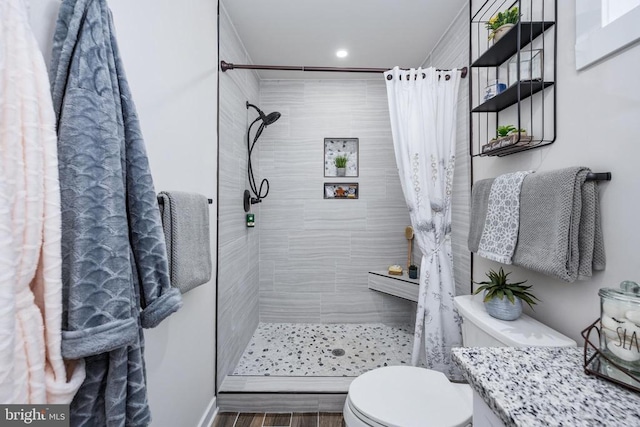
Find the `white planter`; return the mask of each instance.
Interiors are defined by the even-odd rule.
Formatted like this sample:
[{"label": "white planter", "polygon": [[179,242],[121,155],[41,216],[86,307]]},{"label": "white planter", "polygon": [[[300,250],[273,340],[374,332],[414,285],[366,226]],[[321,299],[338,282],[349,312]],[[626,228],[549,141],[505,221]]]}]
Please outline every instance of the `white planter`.
[{"label": "white planter", "polygon": [[346,168],[336,168],[336,176],[340,177],[344,177],[346,174]]},{"label": "white planter", "polygon": [[515,24],[504,24],[494,31],[494,35],[493,39],[494,43],[495,43],[505,35],[514,25]]},{"label": "white planter", "polygon": [[493,317],[502,320],[510,321],[518,319],[522,313],[522,303],[520,298],[515,297],[515,303],[511,303],[505,295],[502,300],[498,298],[494,298],[489,301],[484,303],[487,313]]}]

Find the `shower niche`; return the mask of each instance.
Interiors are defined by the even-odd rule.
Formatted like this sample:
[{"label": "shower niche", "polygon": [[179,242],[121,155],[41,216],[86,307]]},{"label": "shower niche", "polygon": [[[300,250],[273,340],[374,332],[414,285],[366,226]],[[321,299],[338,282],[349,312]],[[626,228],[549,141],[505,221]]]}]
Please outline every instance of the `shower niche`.
[{"label": "shower niche", "polygon": [[[470,13],[470,49],[469,54],[470,70],[469,95],[470,111],[470,152],[472,156],[504,156],[552,144],[556,138],[556,82],[557,32],[556,27],[557,5],[556,0],[476,1],[471,2]],[[510,11],[520,19],[499,38],[491,36],[489,27],[499,15]]]}]

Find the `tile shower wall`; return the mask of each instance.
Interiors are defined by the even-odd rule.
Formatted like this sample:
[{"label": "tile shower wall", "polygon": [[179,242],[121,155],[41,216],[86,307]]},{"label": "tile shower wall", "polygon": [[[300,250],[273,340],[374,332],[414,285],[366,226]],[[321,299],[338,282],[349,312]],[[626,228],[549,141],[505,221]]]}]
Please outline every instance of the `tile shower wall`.
[{"label": "tile shower wall", "polygon": [[[219,213],[218,262],[218,374],[217,378],[218,386],[227,374],[232,372],[258,324],[258,279],[259,275],[258,230],[246,228],[243,204],[243,190],[248,187],[246,175],[247,159],[246,134],[249,117],[252,121],[255,115],[248,113],[244,102],[258,103],[259,93],[257,76],[251,71],[236,70],[219,74]],[[220,19],[220,57],[232,63],[248,63],[249,59],[224,9],[221,4]]]},{"label": "tile shower wall", "polygon": [[[393,148],[384,79],[373,80],[263,80],[260,84],[260,104],[265,112],[278,111],[283,114],[280,120],[266,129],[259,143],[260,179],[267,177],[270,183],[269,196],[262,203],[256,221],[260,234],[260,322],[352,323],[373,322],[398,323],[409,322],[415,314],[415,304],[367,289],[368,270],[385,270],[390,264],[407,265],[407,241],[404,236],[404,229],[410,222],[398,177]],[[324,137],[359,137],[359,177],[324,178]],[[359,182],[359,200],[323,200],[323,182]]]},{"label": "tile shower wall", "polygon": [[[454,260],[454,275],[457,295],[469,294],[471,290],[471,259],[467,244],[470,218],[470,178],[469,133],[469,106],[468,91],[469,79],[461,79],[458,98],[457,113],[456,163],[454,174],[452,198],[452,249]],[[459,68],[468,63],[469,34],[468,27],[468,5],[465,5],[429,56],[426,62],[427,66],[434,66],[440,68]]]}]

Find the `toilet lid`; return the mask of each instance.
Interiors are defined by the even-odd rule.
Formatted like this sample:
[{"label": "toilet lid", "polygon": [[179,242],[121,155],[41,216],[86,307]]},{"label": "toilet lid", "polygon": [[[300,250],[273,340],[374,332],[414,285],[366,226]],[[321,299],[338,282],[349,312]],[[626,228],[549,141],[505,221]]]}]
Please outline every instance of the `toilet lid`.
[{"label": "toilet lid", "polygon": [[472,421],[472,405],[471,388],[450,383],[443,373],[422,368],[402,366],[391,366],[372,370],[356,378],[350,385],[348,395],[349,403],[355,412],[385,426],[394,427],[465,426]]}]

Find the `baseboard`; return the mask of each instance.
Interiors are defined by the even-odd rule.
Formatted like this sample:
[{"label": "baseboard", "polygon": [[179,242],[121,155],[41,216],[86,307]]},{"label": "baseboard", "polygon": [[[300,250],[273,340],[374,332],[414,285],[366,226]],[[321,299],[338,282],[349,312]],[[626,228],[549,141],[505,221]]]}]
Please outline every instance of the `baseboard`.
[{"label": "baseboard", "polygon": [[200,420],[197,427],[210,427],[212,424],[218,411],[216,396],[214,396],[207,407]]}]

